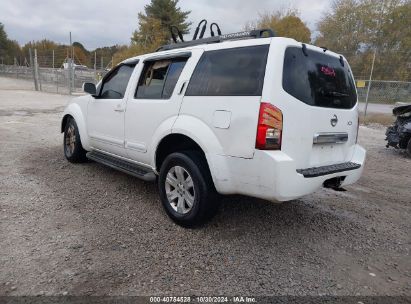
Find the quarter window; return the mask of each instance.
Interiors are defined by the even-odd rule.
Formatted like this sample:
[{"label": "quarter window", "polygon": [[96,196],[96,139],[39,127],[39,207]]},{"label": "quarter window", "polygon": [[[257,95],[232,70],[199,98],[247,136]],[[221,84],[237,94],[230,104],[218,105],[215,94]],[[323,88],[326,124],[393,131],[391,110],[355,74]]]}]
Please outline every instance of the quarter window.
[{"label": "quarter window", "polygon": [[205,52],[198,63],[192,76],[186,94],[188,96],[261,96],[269,47],[268,45],[261,45],[257,46],[245,47],[211,51]]},{"label": "quarter window", "polygon": [[135,98],[140,99],[169,99],[171,96],[187,60],[186,58],[180,58],[178,59],[151,61],[145,64],[142,74],[139,80],[138,86],[135,94]]},{"label": "quarter window", "polygon": [[120,99],[124,98],[125,92],[130,78],[135,66],[135,64],[131,65],[122,65],[118,67],[108,75],[107,79],[104,79],[101,91],[99,97],[101,99]]}]

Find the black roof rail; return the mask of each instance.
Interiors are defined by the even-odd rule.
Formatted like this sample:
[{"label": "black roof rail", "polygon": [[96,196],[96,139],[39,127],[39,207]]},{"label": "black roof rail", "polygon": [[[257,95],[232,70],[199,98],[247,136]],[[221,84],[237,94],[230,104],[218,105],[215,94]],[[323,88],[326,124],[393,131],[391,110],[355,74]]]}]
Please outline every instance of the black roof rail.
[{"label": "black roof rail", "polygon": [[254,38],[258,39],[259,38],[274,37],[275,35],[274,31],[270,29],[256,29],[254,30],[246,31],[221,35],[217,36],[200,39],[189,41],[184,42],[165,45],[157,49],[156,51],[161,51],[177,49],[182,48],[199,45],[206,44],[219,43],[224,41],[233,40],[238,40],[250,38]]}]

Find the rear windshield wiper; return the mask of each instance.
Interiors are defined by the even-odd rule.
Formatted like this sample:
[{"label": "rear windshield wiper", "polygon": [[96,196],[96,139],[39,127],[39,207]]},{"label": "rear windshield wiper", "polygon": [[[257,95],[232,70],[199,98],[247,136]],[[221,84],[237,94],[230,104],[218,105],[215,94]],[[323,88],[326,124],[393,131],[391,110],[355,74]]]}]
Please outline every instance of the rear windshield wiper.
[{"label": "rear windshield wiper", "polygon": [[319,92],[319,93],[324,96],[341,97],[349,97],[350,95],[346,93],[335,91],[329,91],[321,89],[317,91]]}]

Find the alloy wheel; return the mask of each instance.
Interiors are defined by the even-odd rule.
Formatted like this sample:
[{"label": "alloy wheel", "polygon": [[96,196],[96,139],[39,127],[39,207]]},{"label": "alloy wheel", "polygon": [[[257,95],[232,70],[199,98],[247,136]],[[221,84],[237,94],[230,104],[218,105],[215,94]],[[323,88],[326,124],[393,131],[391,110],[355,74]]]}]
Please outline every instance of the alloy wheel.
[{"label": "alloy wheel", "polygon": [[168,201],[171,206],[173,210],[182,215],[188,213],[192,208],[194,204],[195,197],[195,193],[194,184],[191,175],[183,167],[179,166],[174,166],[169,169],[165,182],[165,188]]},{"label": "alloy wheel", "polygon": [[71,156],[74,152],[76,141],[76,132],[74,126],[71,124],[70,124],[67,130],[65,138],[65,142],[66,152],[68,156]]}]

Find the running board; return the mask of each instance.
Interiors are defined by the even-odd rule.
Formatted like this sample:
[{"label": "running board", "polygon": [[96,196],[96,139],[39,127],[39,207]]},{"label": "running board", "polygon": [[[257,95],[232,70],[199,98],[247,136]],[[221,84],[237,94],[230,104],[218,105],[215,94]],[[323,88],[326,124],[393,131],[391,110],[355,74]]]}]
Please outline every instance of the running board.
[{"label": "running board", "polygon": [[141,179],[147,181],[155,181],[156,177],[155,173],[150,169],[122,159],[112,156],[97,151],[93,151],[86,154],[89,159],[105,165],[112,168],[123,172]]}]

